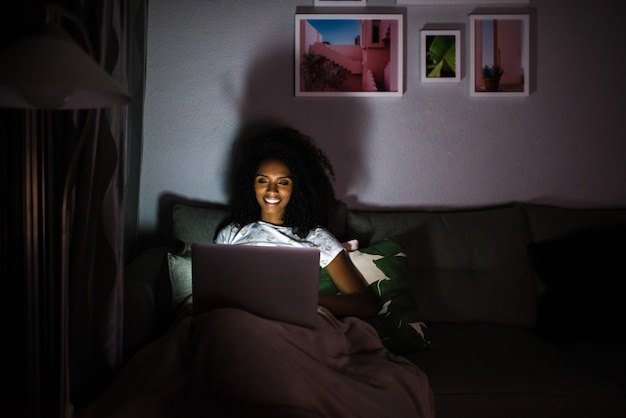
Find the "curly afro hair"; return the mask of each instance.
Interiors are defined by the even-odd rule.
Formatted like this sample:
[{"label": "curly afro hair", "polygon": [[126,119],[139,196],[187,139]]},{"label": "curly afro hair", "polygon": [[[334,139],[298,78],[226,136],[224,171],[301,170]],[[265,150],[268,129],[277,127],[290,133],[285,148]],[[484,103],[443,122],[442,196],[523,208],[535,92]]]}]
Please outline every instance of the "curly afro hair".
[{"label": "curly afro hair", "polygon": [[290,127],[281,126],[270,129],[241,141],[234,150],[231,182],[231,221],[240,227],[261,219],[261,211],[254,192],[254,181],[261,163],[268,160],[279,161],[288,167],[293,183],[293,190],[290,201],[285,212],[283,225],[292,228],[297,235],[303,238],[316,226],[328,226],[329,218],[336,201],[332,182],[335,178],[333,167],[327,157],[313,142],[311,138]]}]

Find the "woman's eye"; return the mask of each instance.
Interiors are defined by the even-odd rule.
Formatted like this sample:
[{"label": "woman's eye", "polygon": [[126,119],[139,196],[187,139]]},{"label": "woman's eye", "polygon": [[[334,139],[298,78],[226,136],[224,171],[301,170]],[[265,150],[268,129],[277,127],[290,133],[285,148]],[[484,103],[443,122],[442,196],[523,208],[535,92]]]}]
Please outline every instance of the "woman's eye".
[{"label": "woman's eye", "polygon": [[279,182],[279,185],[284,186],[289,186],[290,182],[289,184],[289,181],[283,181]]}]

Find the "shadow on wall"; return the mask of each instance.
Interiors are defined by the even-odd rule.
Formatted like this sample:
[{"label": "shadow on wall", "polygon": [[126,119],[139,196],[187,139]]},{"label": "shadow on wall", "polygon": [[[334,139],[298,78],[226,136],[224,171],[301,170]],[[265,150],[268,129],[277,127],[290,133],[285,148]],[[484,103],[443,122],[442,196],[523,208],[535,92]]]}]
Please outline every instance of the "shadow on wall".
[{"label": "shadow on wall", "polygon": [[240,97],[238,105],[241,124],[241,133],[246,133],[250,129],[255,129],[264,123],[276,123],[290,126],[313,138],[314,142],[323,150],[333,165],[336,175],[335,190],[338,199],[345,201],[368,182],[368,170],[364,163],[364,156],[367,151],[368,132],[371,124],[371,117],[366,97],[295,97],[295,69],[293,46],[286,49],[277,49],[255,57],[248,68],[245,89]]},{"label": "shadow on wall", "polygon": [[[231,148],[225,154],[230,156],[239,141],[253,133],[278,124],[290,126],[313,138],[315,144],[323,150],[333,165],[336,176],[335,189],[337,197],[350,205],[350,195],[358,197],[358,190],[369,181],[368,171],[363,162],[363,156],[367,149],[368,131],[372,121],[365,98],[336,97],[296,98],[294,94],[294,62],[293,47],[267,51],[250,60],[243,89],[233,86],[230,73],[211,81],[221,83],[220,97],[215,100],[218,106],[231,106],[239,116],[239,126],[232,139]],[[165,193],[160,196],[158,204],[157,229],[152,233],[141,230],[139,240],[140,252],[152,246],[172,244],[168,236],[172,221],[172,208],[178,202],[199,206],[220,206],[218,202],[192,200],[176,194]],[[222,175],[223,190],[228,194],[230,167],[226,166]],[[208,119],[213,109],[209,108],[207,112]],[[232,99],[230,103],[223,98]],[[193,156],[188,158],[202,158]]]}]

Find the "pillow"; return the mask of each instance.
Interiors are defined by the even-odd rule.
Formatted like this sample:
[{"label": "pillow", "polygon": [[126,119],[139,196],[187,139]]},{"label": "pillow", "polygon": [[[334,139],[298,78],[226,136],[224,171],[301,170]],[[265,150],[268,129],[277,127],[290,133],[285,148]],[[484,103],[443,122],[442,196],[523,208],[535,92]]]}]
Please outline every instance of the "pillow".
[{"label": "pillow", "polygon": [[184,300],[192,294],[192,284],[191,257],[188,255],[179,255],[168,253],[167,255],[168,269],[171,286],[171,305],[175,312]]},{"label": "pillow", "polygon": [[611,231],[591,231],[535,243],[528,246],[534,269],[546,288],[540,298],[537,331],[546,339],[554,341],[593,339],[597,341],[626,341],[626,330],[622,319],[626,314],[626,306],[623,302],[626,298],[626,230],[615,230]]},{"label": "pillow", "polygon": [[196,242],[212,242],[218,229],[227,217],[228,213],[225,205],[195,206],[182,203],[178,203],[173,206],[171,232],[171,238],[184,244],[179,251],[167,253],[167,271],[169,278],[168,283],[164,283],[163,304],[172,302],[167,311],[175,312],[183,301],[192,294],[191,271],[191,260],[190,253],[191,245]]},{"label": "pillow", "polygon": [[[348,253],[355,266],[359,270],[378,299],[379,311],[375,317],[367,321],[375,328],[383,343],[391,352],[398,354],[430,348],[431,344],[426,324],[422,322],[415,306],[407,261],[401,241],[399,237],[393,237],[382,241],[376,244]],[[320,293],[339,293],[325,269],[322,269],[320,279]]]},{"label": "pillow", "polygon": [[171,235],[173,239],[183,242],[189,246],[196,242],[212,242],[218,229],[228,216],[228,212],[225,206],[220,206],[216,205],[211,207],[192,206],[180,203],[174,206],[171,230]]}]

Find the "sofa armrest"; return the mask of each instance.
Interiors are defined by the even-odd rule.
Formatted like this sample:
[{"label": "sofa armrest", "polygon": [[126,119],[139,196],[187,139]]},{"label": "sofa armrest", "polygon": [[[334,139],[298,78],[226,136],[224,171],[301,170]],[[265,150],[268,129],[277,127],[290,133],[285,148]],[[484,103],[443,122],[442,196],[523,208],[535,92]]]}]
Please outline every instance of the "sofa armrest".
[{"label": "sofa armrest", "polygon": [[126,266],[124,281],[124,357],[127,359],[139,349],[157,336],[159,329],[158,293],[159,283],[167,253],[167,248],[159,247],[146,250]]}]

